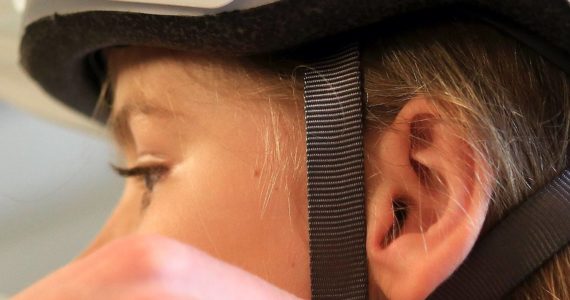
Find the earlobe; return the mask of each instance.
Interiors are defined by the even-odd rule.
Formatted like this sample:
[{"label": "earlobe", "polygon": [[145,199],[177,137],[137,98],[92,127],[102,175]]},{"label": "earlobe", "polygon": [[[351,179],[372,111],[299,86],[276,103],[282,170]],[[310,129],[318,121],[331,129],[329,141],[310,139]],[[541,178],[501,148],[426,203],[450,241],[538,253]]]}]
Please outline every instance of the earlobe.
[{"label": "earlobe", "polygon": [[484,221],[489,199],[490,174],[488,164],[477,156],[461,131],[441,118],[434,105],[426,98],[416,97],[405,105],[389,128],[379,138],[367,137],[366,151],[368,155],[367,168],[368,229],[367,243],[372,285],[391,299],[424,299],[458,267],[472,247]]}]

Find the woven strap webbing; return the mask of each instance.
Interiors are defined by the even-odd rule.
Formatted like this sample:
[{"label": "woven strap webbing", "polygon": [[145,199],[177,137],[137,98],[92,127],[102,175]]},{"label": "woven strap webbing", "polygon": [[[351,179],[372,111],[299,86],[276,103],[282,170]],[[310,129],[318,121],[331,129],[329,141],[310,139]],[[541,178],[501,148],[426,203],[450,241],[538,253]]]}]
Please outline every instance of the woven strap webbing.
[{"label": "woven strap webbing", "polygon": [[464,300],[477,299],[485,300],[502,299],[557,252],[568,246],[570,239],[570,169],[565,169],[560,175],[510,213],[492,230],[477,243],[469,256],[457,271],[432,294],[429,299],[460,299]]},{"label": "woven strap webbing", "polygon": [[312,299],[366,299],[368,295],[368,286],[367,263],[365,246],[366,230],[364,203],[362,126],[363,127],[360,71],[358,45],[350,45],[307,67],[304,76],[305,113],[307,140],[308,194],[311,279]]}]

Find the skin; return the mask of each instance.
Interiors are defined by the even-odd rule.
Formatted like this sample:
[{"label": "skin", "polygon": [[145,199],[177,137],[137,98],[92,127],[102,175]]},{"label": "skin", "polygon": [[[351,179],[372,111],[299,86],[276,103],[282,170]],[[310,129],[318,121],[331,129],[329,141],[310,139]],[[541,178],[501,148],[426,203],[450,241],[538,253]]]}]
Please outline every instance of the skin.
[{"label": "skin", "polygon": [[[112,119],[119,118],[123,120],[113,121],[116,136],[126,167],[159,166],[168,169],[149,191],[141,177],[127,179],[125,190],[112,216],[85,255],[89,254],[113,239],[130,234],[157,234],[183,242],[262,278],[273,284],[298,296],[306,298],[310,297],[306,197],[303,137],[303,120],[302,110],[290,103],[274,103],[252,86],[259,88],[259,74],[248,74],[239,66],[227,61],[223,63],[164,50],[130,49],[109,51],[108,58],[113,76],[114,100]],[[132,110],[126,121],[124,110]],[[281,148],[275,147],[278,140]],[[149,202],[147,207],[140,203]],[[287,148],[287,154],[280,153]]]},{"label": "skin", "polygon": [[[118,48],[106,52],[114,98],[110,124],[122,156],[118,172],[128,175],[124,192],[115,210],[98,236],[81,257],[23,292],[17,299],[121,299],[125,298],[224,299],[235,297],[247,299],[271,299],[310,298],[310,281],[306,191],[305,143],[303,110],[289,82],[262,68],[226,58],[222,60],[174,51],[142,48]],[[459,266],[473,246],[485,218],[492,179],[487,162],[476,154],[461,132],[441,117],[432,101],[419,95],[406,102],[390,126],[382,132],[372,128],[365,133],[367,230],[366,244],[369,267],[369,291],[371,299],[424,299]],[[395,235],[395,216],[393,209],[395,198],[405,203],[406,216]]]}]

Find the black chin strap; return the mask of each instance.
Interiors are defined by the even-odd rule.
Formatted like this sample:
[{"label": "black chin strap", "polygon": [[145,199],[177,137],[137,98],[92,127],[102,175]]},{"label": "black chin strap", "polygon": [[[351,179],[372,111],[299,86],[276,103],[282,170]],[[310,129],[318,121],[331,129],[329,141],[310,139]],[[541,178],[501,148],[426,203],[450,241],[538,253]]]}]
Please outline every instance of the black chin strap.
[{"label": "black chin strap", "polygon": [[361,88],[358,46],[350,45],[307,67],[304,77],[305,111],[307,141],[308,193],[311,281],[312,299],[368,299],[368,283],[366,249],[366,226],[364,204],[362,114]]},{"label": "black chin strap", "polygon": [[565,169],[560,175],[514,210],[492,230],[478,241],[468,257],[458,270],[431,295],[428,299],[460,299],[465,300],[474,299],[501,299],[507,295],[531,274],[539,268],[555,254],[570,244],[570,169]]}]

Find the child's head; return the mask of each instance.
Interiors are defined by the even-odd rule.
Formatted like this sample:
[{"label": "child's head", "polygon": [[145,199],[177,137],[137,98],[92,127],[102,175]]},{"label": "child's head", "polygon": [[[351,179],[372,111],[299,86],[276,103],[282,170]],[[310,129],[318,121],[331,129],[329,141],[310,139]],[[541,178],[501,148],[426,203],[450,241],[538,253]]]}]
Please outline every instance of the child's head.
[{"label": "child's head", "polygon": [[[24,66],[51,94],[83,113],[92,113],[97,92],[111,96],[108,125],[125,160],[114,169],[127,178],[124,194],[90,251],[115,238],[132,233],[157,233],[181,240],[304,298],[311,296],[311,246],[308,217],[315,207],[323,214],[350,219],[366,219],[366,252],[354,264],[368,265],[369,294],[374,298],[418,299],[427,297],[461,265],[476,241],[522,201],[556,177],[567,166],[570,96],[567,53],[570,46],[567,36],[569,10],[567,0],[554,0],[547,7],[534,1],[506,0],[493,4],[478,0],[441,2],[411,1],[243,1],[199,7],[161,2],[112,1],[83,3],[59,1],[50,4],[30,2],[21,52]],[[333,44],[346,44],[346,40],[358,41],[360,67],[345,77],[362,84],[362,100],[343,80],[315,90],[322,102],[311,103],[303,73],[308,68],[321,80],[327,77],[314,70],[307,57],[316,58]],[[322,118],[311,124],[326,134],[332,126],[346,139],[334,146],[328,139],[319,141],[327,151],[316,154],[316,160],[338,157],[339,170],[319,170],[332,208],[330,212],[308,200],[307,185],[315,187],[306,149],[314,135],[306,133],[305,125],[313,121],[303,111],[335,106],[338,119]],[[519,298],[569,297],[570,250],[564,248],[535,272],[512,293]],[[320,226],[323,239],[363,232],[365,227],[351,222],[342,229]],[[345,111],[338,90],[366,106],[362,125],[359,108]],[[365,201],[365,212],[348,207],[346,196]],[[327,246],[324,256],[349,248],[339,243]],[[347,185],[365,191],[365,197],[344,194]],[[364,125],[364,136],[341,132]],[[360,174],[361,141],[364,145],[364,180]],[[522,31],[510,21],[528,26]],[[356,125],[345,120],[356,117]],[[359,163],[354,169],[341,167]]]},{"label": "child's head", "polygon": [[[363,70],[367,100],[365,143],[366,165],[367,245],[371,295],[383,294],[391,298],[424,298],[453,272],[469,252],[480,232],[490,227],[521,199],[541,187],[565,166],[566,144],[562,143],[570,127],[568,115],[568,77],[521,44],[489,27],[473,22],[445,22],[368,39],[363,46]],[[223,59],[183,52],[146,48],[116,48],[107,52],[114,101],[110,124],[129,168],[118,170],[125,175],[139,175],[128,180],[123,197],[95,245],[131,232],[153,232],[180,239],[303,297],[310,296],[308,256],[306,176],[302,97],[296,62],[277,57],[258,57],[247,59]],[[515,293],[535,297],[552,293],[564,297],[567,289],[568,251],[563,251]]]}]

